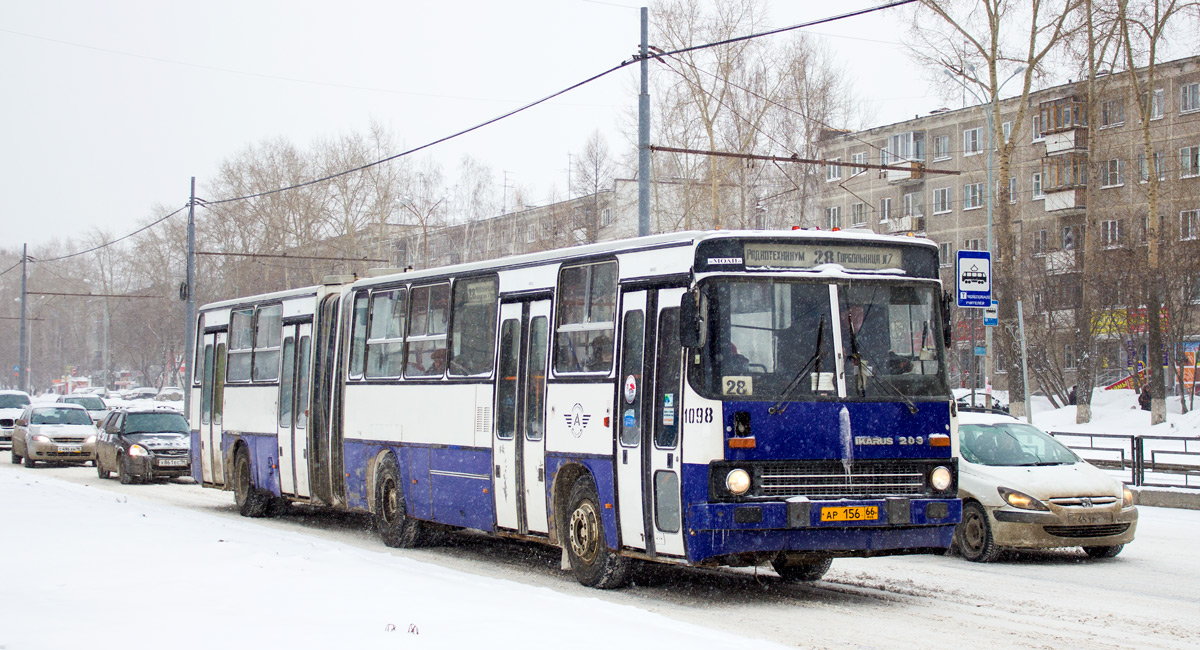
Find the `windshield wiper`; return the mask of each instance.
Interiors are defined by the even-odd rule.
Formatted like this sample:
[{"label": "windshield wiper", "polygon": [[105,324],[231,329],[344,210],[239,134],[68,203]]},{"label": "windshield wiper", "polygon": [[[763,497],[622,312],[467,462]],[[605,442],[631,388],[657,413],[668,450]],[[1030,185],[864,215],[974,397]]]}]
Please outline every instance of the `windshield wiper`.
[{"label": "windshield wiper", "polygon": [[863,380],[864,375],[870,379],[883,384],[885,388],[889,389],[896,395],[902,399],[912,414],[918,414],[918,409],[908,396],[901,391],[891,382],[881,375],[876,373],[874,369],[874,363],[870,368],[864,364],[865,359],[859,350],[856,333],[849,315],[847,315],[847,329],[850,335],[851,353],[851,358],[858,366],[858,377],[857,381],[860,397],[865,397],[865,386]]},{"label": "windshield wiper", "polygon": [[823,347],[823,334],[825,322],[825,318],[822,314],[818,328],[816,344],[816,349],[814,353],[784,390],[776,404],[768,409],[768,413],[773,414],[782,413],[786,408],[785,403],[789,397],[798,387],[809,369],[815,365],[815,370],[819,384],[821,367],[821,355]]}]

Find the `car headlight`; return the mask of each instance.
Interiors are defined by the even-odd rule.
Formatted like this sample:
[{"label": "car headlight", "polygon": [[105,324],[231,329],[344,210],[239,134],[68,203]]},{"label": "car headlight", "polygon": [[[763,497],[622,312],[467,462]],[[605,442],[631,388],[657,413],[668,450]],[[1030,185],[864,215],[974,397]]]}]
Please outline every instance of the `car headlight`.
[{"label": "car headlight", "polygon": [[35,434],[31,436],[31,437],[34,442],[44,443],[48,443],[51,441],[49,437],[45,435],[41,434]]},{"label": "car headlight", "polygon": [[1046,505],[1037,499],[1024,493],[1003,487],[997,487],[998,491],[1003,500],[1009,505],[1020,509],[1033,510],[1048,511],[1049,509]]},{"label": "car headlight", "polygon": [[1123,490],[1122,501],[1122,507],[1130,507],[1134,505],[1134,495],[1132,491],[1126,486],[1122,486]]},{"label": "car headlight", "polygon": [[144,447],[138,444],[133,444],[129,449],[128,454],[132,457],[140,457],[149,456],[150,452]]},{"label": "car headlight", "polygon": [[96,436],[94,435],[90,435],[84,440],[84,444],[91,444],[95,442],[96,440]]},{"label": "car headlight", "polygon": [[741,495],[747,492],[751,485],[750,475],[743,469],[735,469],[730,471],[726,478],[726,487],[733,495]]},{"label": "car headlight", "polygon": [[951,472],[946,466],[937,466],[930,474],[930,484],[933,489],[937,491],[943,491],[949,488],[952,482],[953,477]]}]

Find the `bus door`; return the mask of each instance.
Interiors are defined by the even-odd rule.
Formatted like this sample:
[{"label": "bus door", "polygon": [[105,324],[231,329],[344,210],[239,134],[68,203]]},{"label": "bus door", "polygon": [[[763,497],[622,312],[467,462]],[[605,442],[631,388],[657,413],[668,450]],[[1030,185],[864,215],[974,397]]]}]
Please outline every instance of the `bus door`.
[{"label": "bus door", "polygon": [[278,462],[281,493],[303,497],[310,496],[309,479],[307,423],[309,411],[309,388],[312,323],[284,325],[281,352],[281,366],[278,402]]},{"label": "bus door", "polygon": [[200,428],[200,450],[201,476],[203,482],[218,485],[224,485],[223,459],[221,445],[222,431],[223,393],[227,342],[227,333],[223,332],[204,334],[203,341],[204,348],[201,381]]},{"label": "bus door", "polygon": [[550,305],[549,299],[503,303],[500,312],[500,343],[493,443],[493,492],[495,496],[497,527],[524,533],[548,533],[545,466],[545,405]]},{"label": "bus door", "polygon": [[644,368],[649,369],[653,360],[653,391],[647,411],[651,418],[650,426],[643,429],[652,438],[643,445],[648,460],[644,484],[650,498],[642,500],[649,505],[647,528],[652,531],[655,554],[681,556],[685,554],[682,527],[681,490],[682,461],[681,457],[682,387],[681,377],[682,351],[678,337],[680,300],[685,289],[658,289],[656,305],[650,312],[656,314],[653,341],[654,354],[648,354]]},{"label": "bus door", "polygon": [[616,464],[618,507],[621,542],[623,546],[638,549],[647,549],[643,502],[643,460],[642,453],[644,421],[646,417],[646,392],[649,388],[649,376],[644,372],[645,364],[647,290],[627,291],[622,298],[622,320],[619,375],[623,382],[616,414],[619,425]]}]

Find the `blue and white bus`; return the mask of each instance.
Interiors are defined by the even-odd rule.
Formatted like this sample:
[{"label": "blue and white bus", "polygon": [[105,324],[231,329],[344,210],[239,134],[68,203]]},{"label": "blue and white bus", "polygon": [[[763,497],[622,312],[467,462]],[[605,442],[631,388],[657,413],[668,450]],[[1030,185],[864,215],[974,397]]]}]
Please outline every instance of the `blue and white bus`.
[{"label": "blue and white bus", "polygon": [[602,588],[622,585],[636,560],[696,565],[770,565],[786,580],[821,578],[834,557],[943,552],[962,514],[951,442],[952,407],[946,368],[948,302],[938,280],[938,248],[930,240],[841,231],[716,231],[667,234],[426,270],[330,278],[323,285],[209,304],[200,309],[190,413],[194,478],[205,486],[234,491],[242,515],[261,516],[273,499],[371,513],[387,546],[416,546],[440,529],[463,528],[560,546],[581,584]]}]

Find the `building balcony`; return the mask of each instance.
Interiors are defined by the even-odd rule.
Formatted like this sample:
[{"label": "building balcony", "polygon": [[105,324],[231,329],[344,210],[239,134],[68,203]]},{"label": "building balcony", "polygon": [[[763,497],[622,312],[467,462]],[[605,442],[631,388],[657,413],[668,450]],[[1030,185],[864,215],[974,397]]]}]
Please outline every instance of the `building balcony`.
[{"label": "building balcony", "polygon": [[[920,183],[924,181],[921,162],[912,161],[907,163],[909,169],[898,170],[894,169],[883,170],[884,177],[890,185],[911,185]],[[899,166],[907,164],[904,161],[899,161],[890,164]]]},{"label": "building balcony", "polygon": [[903,216],[890,218],[886,223],[881,223],[881,229],[887,234],[900,234],[910,232],[921,232],[925,230],[925,216]]},{"label": "building balcony", "polygon": [[1060,189],[1045,191],[1044,208],[1046,212],[1053,212],[1065,215],[1082,214],[1086,209],[1086,187],[1069,187]]},{"label": "building balcony", "polygon": [[1071,153],[1081,153],[1087,151],[1087,127],[1082,127],[1048,134],[1045,137],[1045,147],[1047,156]]},{"label": "building balcony", "polygon": [[1058,275],[1075,272],[1077,271],[1075,250],[1058,250],[1047,252],[1043,257],[1045,268],[1045,272],[1049,275]]}]

